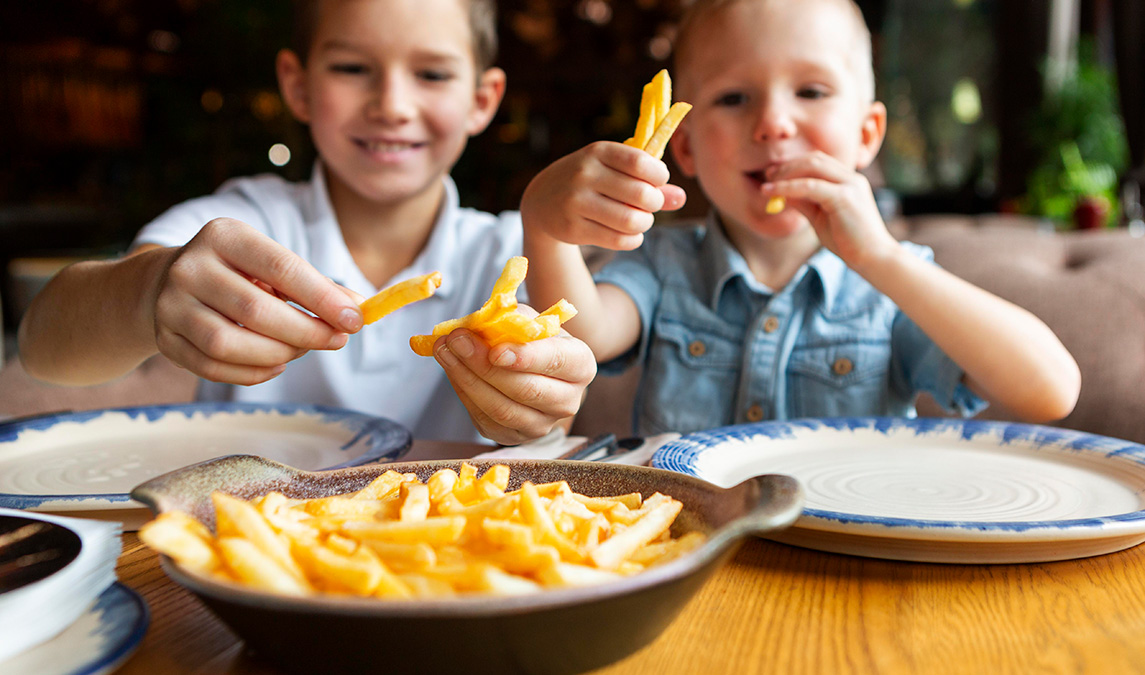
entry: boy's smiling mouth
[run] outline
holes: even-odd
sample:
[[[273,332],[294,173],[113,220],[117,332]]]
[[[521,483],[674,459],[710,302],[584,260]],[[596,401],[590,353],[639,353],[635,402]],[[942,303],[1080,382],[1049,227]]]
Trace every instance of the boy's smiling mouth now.
[[[384,157],[399,155],[423,147],[425,143],[404,141],[372,140],[355,138],[353,141],[357,146],[365,150],[370,154]]]

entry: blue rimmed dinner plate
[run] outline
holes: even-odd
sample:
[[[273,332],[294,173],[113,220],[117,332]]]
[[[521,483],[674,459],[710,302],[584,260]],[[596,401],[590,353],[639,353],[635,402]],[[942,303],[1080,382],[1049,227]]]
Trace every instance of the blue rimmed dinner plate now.
[[[1007,563],[1052,561],[1110,553],[1145,542],[1145,445],[1061,428],[991,421],[920,418],[834,418],[746,424],[690,434],[665,444],[653,455],[652,466],[693,475],[722,486],[734,485],[746,477],[764,473],[790,474],[802,483],[806,497],[804,512],[791,528],[768,538],[813,549],[879,558],[948,563]]]
[[[102,675],[113,672],[129,658],[142,641],[150,620],[150,613],[145,601],[134,591],[119,583],[114,583],[104,591],[90,608],[73,623],[53,638],[13,657],[0,664],[0,670],[9,675]]]
[[[131,499],[128,493],[137,485],[159,475],[187,465],[225,455],[242,454],[257,455],[308,470],[330,469],[397,459],[410,449],[412,438],[408,429],[391,420],[337,408],[300,404],[192,403],[111,409],[53,415],[0,423],[0,506],[69,515],[122,521],[126,530],[136,529],[149,515],[143,505]]]

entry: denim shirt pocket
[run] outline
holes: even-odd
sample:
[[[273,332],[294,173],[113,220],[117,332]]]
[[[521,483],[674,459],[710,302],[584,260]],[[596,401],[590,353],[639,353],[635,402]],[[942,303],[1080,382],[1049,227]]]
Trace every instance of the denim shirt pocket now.
[[[641,395],[641,413],[639,423],[641,433],[688,432],[731,424],[741,364],[742,342],[722,333],[672,320],[660,318],[656,321],[650,346]]]
[[[877,415],[886,413],[891,361],[889,336],[865,341],[849,341],[836,344],[819,344],[795,347],[789,360],[788,399],[791,417],[821,417]]]

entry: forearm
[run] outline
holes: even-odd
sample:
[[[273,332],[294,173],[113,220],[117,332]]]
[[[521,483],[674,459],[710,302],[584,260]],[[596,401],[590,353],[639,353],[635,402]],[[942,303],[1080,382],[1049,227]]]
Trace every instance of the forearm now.
[[[157,351],[153,326],[154,295],[163,269],[176,249],[156,249],[116,261],[84,262],[67,267],[51,280],[32,302],[19,327],[19,345],[22,364],[31,376],[53,383],[77,386],[104,382],[126,373]]]
[[[893,300],[941,349],[963,368],[972,389],[1024,419],[1033,422],[1056,420],[1068,414],[1075,404],[1080,386],[1080,374],[1075,361],[1051,330],[1033,314],[900,249],[883,263],[861,272],[870,283]]]
[[[562,242],[544,234],[527,231],[524,247],[525,256],[530,260],[530,268],[526,283],[531,303],[540,310],[563,298],[577,307],[577,315],[562,326],[571,334],[587,344],[599,362],[603,362],[628,350],[639,336],[638,318],[634,331],[631,326],[632,320],[618,303],[614,293],[604,293],[594,282],[578,246]]]

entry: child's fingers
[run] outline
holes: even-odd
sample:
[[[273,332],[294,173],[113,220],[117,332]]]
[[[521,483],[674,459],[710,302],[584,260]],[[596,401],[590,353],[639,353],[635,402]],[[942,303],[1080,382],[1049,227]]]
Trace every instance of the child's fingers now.
[[[599,195],[608,199],[646,212],[653,213],[663,209],[665,199],[662,188],[617,172],[612,172],[601,179],[596,186],[596,191]]]
[[[577,411],[583,391],[595,372],[595,360],[585,344],[569,337],[540,340],[524,344],[511,345],[512,352],[518,362],[515,367],[505,367],[492,363],[489,348],[478,338],[467,331],[459,330],[450,335],[443,346],[447,354],[440,349],[434,354],[448,357],[452,354],[477,379],[468,383],[468,390],[480,392],[487,386],[492,387],[517,405],[522,405],[553,419],[559,419],[573,415]]]
[[[348,295],[301,257],[248,226],[236,228],[237,221],[224,222],[212,221],[202,231],[219,244],[215,249],[228,265],[248,276],[268,284],[332,326],[346,332],[356,332],[362,325],[361,311]]]
[[[244,385],[252,385],[264,382],[280,374],[285,368],[285,364],[267,367],[228,363],[209,357],[183,336],[169,332],[160,339],[162,353],[170,360],[199,376],[212,381]]]
[[[683,207],[686,202],[686,193],[683,188],[675,185],[668,184],[661,187],[660,190],[663,196],[663,204],[660,210],[665,211],[674,211]]]
[[[200,298],[203,303],[227,318],[253,332],[294,347],[307,350],[337,348],[344,344],[343,333],[321,320],[311,316],[290,305],[277,295],[268,293],[255,284],[238,284],[231,292],[214,294]]]
[[[765,196],[781,196],[789,200],[802,200],[809,201],[821,206],[827,207],[837,202],[840,196],[840,186],[836,183],[816,178],[796,178],[765,183],[761,186],[760,191]]]
[[[621,235],[629,235],[642,234],[652,227],[655,217],[653,213],[603,196],[586,202],[580,211],[580,216],[591,222],[597,223]]]
[[[453,387],[473,417],[486,421],[480,426],[486,435],[503,430],[511,430],[510,438],[494,438],[502,442],[515,443],[527,438],[538,437],[548,432],[556,421],[575,413],[580,401],[580,393],[571,393],[572,385],[555,379],[531,374],[514,372],[492,366],[489,362],[489,349],[477,336],[461,328],[437,343],[434,355],[445,371]],[[571,392],[562,392],[565,387]]]
[[[237,324],[208,306],[196,302],[193,306],[171,311],[163,304],[157,314],[161,338],[163,330],[180,336],[190,342],[207,358],[224,362],[257,367],[271,367],[291,361],[307,351],[260,334]]]
[[[516,429],[512,429],[495,421],[472,399],[455,385],[454,387],[456,395],[469,414],[474,425],[483,436],[498,443],[505,445],[515,445],[530,440],[536,436],[527,436]]]
[[[490,362],[499,367],[521,372],[553,378],[579,386],[586,386],[596,376],[596,363],[591,351],[584,342],[570,338],[562,329],[562,335],[549,339],[539,340],[525,344],[505,344],[494,347],[490,352]]]
[[[774,182],[794,178],[817,178],[838,183],[848,182],[857,175],[853,168],[849,168],[838,160],[820,151],[813,151],[773,167],[767,172],[767,181]]]
[[[231,323],[296,348],[307,349],[333,349],[344,345],[344,334],[323,321],[305,313],[287,303],[283,293],[264,281],[252,279],[229,266],[217,255],[193,253],[174,262],[168,270],[164,287],[157,299],[157,318],[163,322],[178,322],[181,316],[194,316],[197,304],[208,307]]]
[[[597,152],[596,156],[603,165],[616,171],[648,183],[656,187],[667,184],[670,177],[670,172],[665,162],[650,155],[643,150],[617,143],[601,142],[592,146]]]

